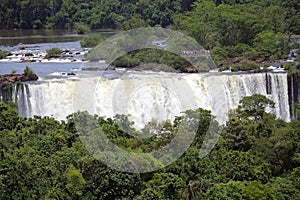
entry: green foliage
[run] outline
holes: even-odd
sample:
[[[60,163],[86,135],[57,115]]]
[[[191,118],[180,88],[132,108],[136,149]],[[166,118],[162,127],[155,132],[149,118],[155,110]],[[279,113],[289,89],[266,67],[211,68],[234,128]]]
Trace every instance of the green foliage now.
[[[258,53],[260,58],[265,59],[277,59],[286,58],[288,51],[288,43],[284,35],[282,34],[275,34],[274,32],[270,31],[265,31],[256,35],[254,39],[254,47]]]
[[[117,67],[130,68],[134,68],[142,70],[148,70],[169,71],[173,71],[177,70],[183,72],[188,67],[192,66],[188,61],[181,57],[173,53],[159,49],[144,49],[140,50],[137,50],[123,56],[122,56],[113,62],[112,65],[114,65]]]
[[[59,122],[52,118],[36,116],[30,119],[19,117],[17,111],[4,103],[0,103],[0,167],[1,171],[0,180],[0,199],[126,199],[281,199],[299,199],[300,193],[300,158],[299,121],[285,122],[264,111],[266,107],[274,105],[266,97],[254,95],[241,100],[239,108],[231,112],[229,119],[224,127],[220,127],[222,134],[214,149],[204,158],[199,158],[199,148],[207,131],[208,126],[212,125],[213,117],[209,111],[201,109],[189,110],[176,118],[174,122],[150,123],[143,131],[162,130],[168,130],[169,134],[160,133],[156,136],[140,139],[130,135],[124,130],[139,132],[132,128],[132,124],[125,115],[119,115],[113,118],[105,118],[97,116],[92,116],[87,113],[76,113],[68,117],[67,121]],[[91,156],[79,137],[90,133],[100,126],[109,139],[120,147],[129,151],[140,152],[149,152],[167,145],[180,129],[190,134],[194,130],[196,134],[195,141],[185,154],[169,166],[156,172],[141,174],[122,173],[109,168]],[[83,123],[83,127],[75,125],[75,118]],[[150,156],[148,162],[156,162]]]
[[[49,1],[45,0],[34,0],[30,1],[24,0],[6,1],[2,0],[0,10],[0,28],[20,28],[25,29],[40,28],[75,29],[77,29],[78,24],[86,24],[84,31],[88,27],[93,29],[106,28],[123,28],[123,24],[127,28],[135,27],[139,23],[143,21],[145,25],[159,25],[166,27],[172,23],[172,18],[176,13],[184,11],[191,8],[191,4],[196,0],[183,1],[179,0],[173,1],[169,0],[135,1],[124,0],[126,1],[110,0],[103,1],[95,0],[88,1],[68,0],[53,0]],[[140,17],[136,20],[137,15],[143,16],[140,19]]]
[[[289,12],[297,13],[299,16],[299,6],[294,3],[275,2],[243,1],[199,1],[194,4],[194,9],[187,13],[175,15],[173,27],[186,33],[193,37],[202,45],[207,49],[211,49],[213,58],[217,64],[223,64],[222,60],[226,60],[229,58],[239,58],[261,62],[264,60],[273,60],[286,58],[290,48],[286,32],[291,34],[296,33],[290,31],[291,29],[299,31],[299,28],[291,28],[289,19],[295,19]],[[233,63],[224,63],[227,69]],[[290,7],[285,7],[288,3]]]
[[[24,70],[24,75],[27,76],[31,76],[35,74],[34,72],[30,67],[26,66],[26,68]]]
[[[183,187],[184,183],[184,181],[177,175],[170,173],[155,173],[151,180],[146,183],[145,185],[147,189],[147,193],[146,190],[140,197],[146,199],[149,194],[149,190],[153,192],[155,196],[159,199],[179,199],[181,195],[179,189]]]
[[[242,60],[237,63],[232,65],[232,71],[257,71],[261,68],[259,68],[259,64],[258,64],[255,62],[250,60],[244,59]]]
[[[128,20],[124,23],[124,29],[127,30],[138,28],[146,27],[147,25],[147,23],[142,19],[141,15],[137,14],[134,15]]]
[[[225,60],[228,56],[228,55],[227,51],[223,48],[219,46],[218,46],[214,48],[213,47],[212,53],[212,57],[217,64],[219,64],[221,61]]]
[[[0,59],[2,59],[9,55],[11,53],[9,51],[1,50],[0,48]]]
[[[8,104],[12,103],[14,97],[13,90],[14,84],[10,83],[2,83],[1,85],[0,83],[0,88],[1,92],[2,102],[4,102]]]
[[[249,200],[261,199],[262,200],[276,200],[275,193],[272,189],[267,186],[262,184],[262,183],[255,181],[254,182],[250,182],[250,184],[243,188],[244,199]]]
[[[1,102],[0,103],[0,131],[5,130],[9,130],[14,129],[18,121],[18,114],[17,110]]]
[[[276,177],[272,179],[271,179],[269,183],[267,185],[274,190],[276,198],[276,199],[280,200],[291,199],[299,199],[300,195],[300,191],[297,188],[297,183],[293,182],[293,179],[289,177]]]
[[[61,49],[57,48],[53,48],[48,50],[47,49],[47,53],[45,57],[46,59],[53,58],[57,58],[62,56],[63,51]]]
[[[83,34],[90,31],[90,29],[86,24],[82,23],[75,23],[74,26],[75,31],[79,34]]]
[[[240,182],[230,181],[224,184],[224,183],[217,184],[210,188],[204,195],[203,199],[212,200],[226,200],[230,199],[239,200],[245,199],[243,197],[243,190],[244,184]]]
[[[101,43],[104,39],[103,36],[102,36],[98,34],[94,34],[92,35],[86,36],[80,41],[81,47],[87,47],[89,48],[94,47]]]
[[[256,122],[259,119],[263,118],[265,111],[265,110],[267,107],[272,108],[274,108],[275,104],[273,101],[262,95],[258,94],[254,94],[254,95],[245,97],[238,103],[240,103],[239,108],[242,112],[242,115],[244,115],[248,117],[253,117]]]
[[[82,196],[83,192],[82,192],[85,186],[86,182],[82,176],[82,175],[79,170],[75,169],[74,166],[71,166],[71,167],[67,169],[65,173],[65,177],[66,177],[68,182],[66,186],[67,189],[71,194],[73,196],[76,198],[77,197]]]
[[[295,60],[299,62],[300,62],[300,55],[298,55]]]

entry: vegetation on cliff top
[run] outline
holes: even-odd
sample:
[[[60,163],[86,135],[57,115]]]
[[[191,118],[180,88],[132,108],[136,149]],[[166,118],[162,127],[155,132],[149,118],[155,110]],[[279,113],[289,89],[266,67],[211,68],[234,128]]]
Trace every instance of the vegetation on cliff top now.
[[[0,49],[0,59],[2,59],[9,55],[11,53],[9,51],[3,50]]]
[[[38,76],[36,75],[32,69],[27,66],[26,67],[23,74],[16,74],[14,70],[11,74],[9,74],[1,75],[0,80],[0,84],[6,83],[4,84],[10,84],[18,82],[33,81],[34,81],[38,80]]]
[[[63,51],[61,49],[57,48],[52,48],[46,51],[47,53],[45,56],[46,59],[53,58],[58,58],[62,56]]]

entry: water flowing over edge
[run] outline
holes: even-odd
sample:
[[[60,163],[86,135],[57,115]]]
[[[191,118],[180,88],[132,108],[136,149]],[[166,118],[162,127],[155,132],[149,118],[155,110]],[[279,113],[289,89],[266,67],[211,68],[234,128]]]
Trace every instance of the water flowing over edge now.
[[[212,113],[220,123],[225,123],[227,116],[229,110],[237,108],[239,100],[245,96],[250,96],[254,94],[261,94],[266,96],[275,102],[275,108],[268,111],[274,113],[277,117],[286,121],[290,121],[290,116],[288,96],[288,91],[287,74],[281,73],[235,74],[170,74],[166,73],[148,74],[140,72],[141,73],[130,73],[124,76],[118,78],[90,77],[81,78],[78,80],[62,80],[58,81],[50,80],[25,84],[21,84],[13,88],[13,92],[17,98],[12,99],[18,104],[20,115],[26,117],[33,117],[34,115],[47,116],[51,116],[59,120],[64,120],[69,115],[77,111],[87,111],[91,114],[96,114],[107,117],[112,117],[117,114],[131,114],[131,120],[135,122],[135,127],[140,128],[152,119],[158,120],[173,119],[183,111],[200,107],[212,111]]]

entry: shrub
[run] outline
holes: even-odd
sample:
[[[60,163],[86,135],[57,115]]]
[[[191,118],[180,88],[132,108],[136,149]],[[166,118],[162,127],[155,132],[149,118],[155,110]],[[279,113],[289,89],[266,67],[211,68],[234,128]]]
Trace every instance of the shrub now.
[[[32,69],[27,66],[26,67],[24,70],[24,75],[27,76],[31,76],[35,74]]]
[[[219,64],[228,57],[228,52],[226,51],[227,50],[219,46],[218,46],[216,47],[212,50],[212,57],[214,61],[218,64]]]
[[[94,34],[92,35],[84,37],[80,42],[82,48],[83,47],[87,47],[89,48],[94,47],[101,43],[104,39],[103,36],[102,36],[98,34]]]
[[[228,57],[232,58],[236,57],[240,57],[244,56],[247,52],[252,52],[253,48],[252,49],[249,45],[245,44],[242,44],[241,43],[237,44],[238,45],[232,47],[228,47]]]
[[[90,29],[86,24],[82,23],[75,23],[74,27],[77,33],[79,34],[83,34],[90,31]]]
[[[233,65],[232,67],[232,71],[243,71],[258,70],[259,68],[259,64],[258,64],[255,62],[250,60],[244,59],[242,60],[238,63]]]
[[[0,59],[2,59],[9,55],[11,53],[9,51],[1,50],[0,51]]]
[[[288,63],[285,63],[282,65],[285,70],[287,70],[291,69],[294,65],[294,63],[290,62],[286,62]]]
[[[117,67],[123,67],[128,68],[139,67],[135,69],[140,69],[141,66],[143,69],[147,69],[149,66],[151,70],[169,71],[178,70],[182,72],[186,70],[187,67],[192,66],[188,61],[183,58],[182,58],[177,55],[170,52],[165,51],[158,49],[141,49],[143,50],[139,50],[133,51],[126,55],[124,55],[119,58],[112,63],[114,65]]]
[[[130,20],[125,21],[123,25],[125,30],[128,30],[136,28],[146,27],[147,25],[147,24],[143,19],[141,15],[137,14],[133,15]]]
[[[61,56],[63,52],[61,49],[57,48],[51,48],[53,49],[47,50],[47,53],[45,57],[46,59],[51,58],[56,58],[61,57]]]

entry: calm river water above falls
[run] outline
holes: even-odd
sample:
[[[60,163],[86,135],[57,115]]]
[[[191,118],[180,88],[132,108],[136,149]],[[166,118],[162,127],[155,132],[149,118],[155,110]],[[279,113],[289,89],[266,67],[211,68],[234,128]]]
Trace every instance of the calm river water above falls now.
[[[5,50],[11,51],[13,53],[21,55],[25,53],[38,52],[44,52],[47,50],[55,47],[66,50],[70,50],[74,54],[82,53],[87,50],[80,47],[80,41],[84,35],[78,35],[66,30],[0,30],[0,49]],[[75,62],[41,62],[23,63],[16,61],[13,60],[8,62],[0,59],[0,74],[7,74],[16,71],[16,73],[22,73],[25,67],[28,66],[36,73],[40,76],[44,77],[52,74],[55,72],[73,72],[80,68],[84,65],[90,67],[101,67],[105,64],[98,63],[93,65],[84,63],[79,60]],[[116,33],[116,31],[112,30],[100,30],[91,34],[100,34],[107,37]],[[20,50],[21,44],[26,46],[25,50]]]

